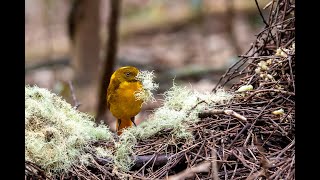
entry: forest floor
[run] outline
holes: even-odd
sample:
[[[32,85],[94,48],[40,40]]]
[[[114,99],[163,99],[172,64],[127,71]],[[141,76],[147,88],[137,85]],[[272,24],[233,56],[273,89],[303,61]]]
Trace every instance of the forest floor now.
[[[119,46],[117,67],[125,65],[134,65],[138,67],[142,70],[155,70],[160,89],[156,93],[156,98],[163,98],[160,94],[172,86],[173,81],[178,84],[192,88],[199,91],[211,91],[215,86],[215,84],[224,73],[227,68],[237,60],[239,55],[247,51],[256,34],[262,29],[262,25],[255,24],[254,20],[260,18],[257,12],[248,13],[240,12],[235,14],[233,21],[233,32],[236,40],[230,39],[230,35],[226,29],[226,25],[227,17],[225,13],[206,16],[200,21],[192,22],[176,27],[161,29],[150,32],[139,32],[121,39]],[[69,48],[67,39],[61,33],[55,39],[57,40],[54,46],[63,49],[58,53],[46,57],[52,61],[67,61],[66,65],[53,67],[41,68],[34,70],[26,71],[25,80],[26,84],[37,84],[37,86],[47,88],[61,95],[73,104],[68,87],[68,80],[72,79],[73,75],[72,68],[68,65],[70,60],[67,49]],[[97,101],[96,94],[96,88],[89,85],[84,87],[75,89],[76,95],[81,104],[79,110],[91,114],[95,114],[95,109]],[[143,106],[143,110],[137,117],[137,123],[148,115],[152,111],[149,111],[160,105],[159,103],[150,103]],[[26,62],[26,67],[32,63],[41,62],[38,60],[30,61],[31,57]],[[241,52],[237,52],[236,47],[239,47]],[[28,57],[32,56],[27,51]]]

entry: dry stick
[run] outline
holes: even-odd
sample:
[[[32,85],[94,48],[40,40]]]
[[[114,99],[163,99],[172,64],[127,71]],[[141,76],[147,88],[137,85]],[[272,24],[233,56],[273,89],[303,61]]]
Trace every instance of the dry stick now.
[[[190,163],[190,159],[187,155],[185,151],[184,155],[187,162],[187,166],[190,167],[192,167]]]
[[[274,121],[270,118],[269,120],[280,130],[282,135],[285,136],[289,135],[288,134],[288,132],[286,132],[283,128],[282,129],[280,125],[279,127],[279,124]],[[290,138],[289,137],[289,139],[290,139]]]
[[[255,0],[255,3],[258,9],[260,15],[265,25],[268,27],[269,25],[266,21],[262,13],[258,4],[257,0]]]
[[[37,174],[31,170],[33,169],[30,169],[33,168],[38,171],[38,174],[40,174],[36,176],[41,176],[39,177],[46,179],[50,177],[47,177],[45,173],[38,165],[34,163],[29,161],[25,161],[26,167],[29,166],[32,168],[29,169],[33,172],[31,173]]]
[[[220,159],[225,160],[226,160],[225,155],[225,151],[224,138],[227,138],[227,133],[226,135],[222,137],[221,142],[221,146],[222,156],[221,154],[222,158],[221,156]],[[225,175],[225,179],[229,178],[228,177],[228,173],[227,172],[225,163],[222,164],[222,165],[224,169]],[[229,121],[228,125],[230,123]],[[226,128],[229,129],[229,127]]]
[[[295,169],[293,169],[290,174],[288,173],[287,177],[284,179],[291,180],[289,179],[293,179],[295,178],[291,178],[295,175]]]
[[[242,129],[236,136],[230,144],[227,149],[230,149],[238,138],[239,138],[241,134],[251,126],[251,123],[247,123]]]
[[[185,169],[185,170],[175,175],[170,176],[166,179],[169,180],[183,180],[185,179],[194,177],[196,173],[207,172],[209,172],[210,168],[211,162],[205,161],[193,167]]]
[[[281,157],[282,155],[283,154],[294,145],[295,145],[295,139],[293,139],[291,143],[282,150],[281,151],[276,158],[277,158],[277,159]]]
[[[274,28],[279,25],[281,25],[288,21],[292,20],[295,18],[291,18],[287,19],[281,22],[276,23],[260,31],[257,36],[263,40],[265,38],[261,37],[258,36],[260,36],[264,35],[262,34],[265,33],[267,31],[268,31],[267,34],[269,34],[272,29],[273,28]],[[249,55],[241,55],[241,57],[249,58],[249,57],[253,58],[251,56],[253,55],[247,56]],[[259,57],[254,57],[257,58],[261,58]],[[255,50],[258,51],[258,50],[259,49]],[[256,39],[256,41],[255,44],[257,41]],[[265,56],[260,56],[263,57]]]
[[[222,87],[223,86],[227,83],[232,79],[243,74],[241,72],[239,73],[238,71],[242,65],[243,66],[249,59],[242,58],[236,62],[228,69],[226,73],[222,76],[221,77],[215,87],[212,91],[213,92],[215,92],[218,87]],[[264,46],[261,46],[257,48],[255,48],[257,44],[257,39],[254,43],[245,54],[247,54],[253,49],[251,56],[253,56],[257,55],[257,52],[261,50]],[[227,77],[227,75],[229,75],[227,79],[221,84],[220,84],[225,77]],[[235,67],[239,64],[237,63],[241,63],[242,64],[237,67]],[[235,74],[237,74],[236,73],[238,74],[233,77],[231,76]],[[247,68],[243,68],[244,71]],[[233,70],[231,73],[230,71],[233,69]],[[261,36],[260,34],[257,36]],[[229,74],[230,72],[231,74],[231,75]]]
[[[236,173],[238,167],[238,163],[235,164],[235,170],[234,168],[233,173],[231,177],[231,180],[233,180]]]
[[[254,180],[261,176],[265,176],[265,172],[264,169],[261,170],[252,174],[245,179],[247,180]]]
[[[195,164],[194,163],[197,159],[197,158],[199,155],[201,151],[205,144],[205,142],[204,140],[196,155],[195,154],[195,158],[192,160],[191,165]]]
[[[287,12],[287,8],[288,2],[286,1],[285,3],[283,12]],[[286,14],[283,14],[282,21],[284,21],[286,16]],[[281,25],[282,30],[283,29],[283,25]]]
[[[197,154],[193,152],[188,152],[190,153],[195,156],[197,156],[193,159],[195,160],[199,160],[196,158],[202,158],[203,160],[207,160],[207,157],[205,157],[201,155]],[[216,160],[219,162],[225,163],[223,162],[228,163],[233,161],[228,161]]]
[[[204,118],[209,117],[213,115],[220,114],[224,114],[232,116],[236,118],[242,122],[243,123],[247,123],[247,119],[243,116],[237,113],[232,110],[221,110],[214,109],[210,110],[205,110],[202,112],[198,114],[199,118]]]
[[[246,145],[248,142],[250,137],[253,135],[252,130],[253,129],[250,129],[247,134],[248,134],[243,144],[243,147],[246,147]]]
[[[274,10],[274,5],[275,3],[274,2],[276,1],[272,0],[271,7],[269,12],[269,16],[268,20],[269,24],[272,24],[273,17],[272,16],[274,13],[273,14]]]
[[[188,148],[181,151],[169,157],[168,160],[173,158],[178,159],[180,160],[175,160],[177,161],[168,168],[171,168],[173,167],[176,166],[177,163],[180,162],[180,161],[182,157],[184,152],[189,150],[192,149],[197,146],[201,143],[203,143],[203,141],[199,142],[189,147]],[[163,175],[165,172],[158,172],[161,170],[159,169],[160,170],[156,171],[159,174],[158,177]]]
[[[75,171],[76,178],[77,177],[81,179],[84,179],[89,180],[84,174],[83,176],[83,172],[82,174],[79,170],[83,170],[78,166],[74,166],[73,170]],[[94,177],[91,177],[92,180]]]
[[[108,174],[109,176],[113,176],[106,168],[102,166],[94,159],[93,162],[95,164],[95,168],[96,166],[100,171],[104,173],[104,175]]]
[[[294,82],[293,72],[291,64],[292,64],[292,57],[290,54],[288,58],[289,61],[290,75],[293,81],[292,80],[293,86],[293,90],[295,94],[295,80]]]
[[[266,4],[268,5],[266,5],[261,9],[265,9],[264,10],[270,6],[273,2],[274,1],[270,1],[270,2]]]
[[[162,166],[168,162],[168,158],[169,158],[167,154],[162,154],[158,155],[154,154],[152,155],[150,155],[136,156],[134,163],[135,164],[131,169],[131,171],[138,169],[140,169],[138,172],[141,170],[140,168],[148,167],[150,164],[151,160],[155,159],[153,165],[156,167]],[[98,164],[103,166],[104,165],[112,163],[112,160],[109,158],[103,158],[95,157],[94,159]]]
[[[290,167],[289,164],[289,162],[288,162],[284,165],[282,166],[285,166],[280,168],[275,172],[274,173],[274,174],[270,176],[270,179],[278,179],[278,177]]]
[[[154,163],[152,165],[156,167],[159,167],[167,163],[168,161],[168,156],[165,154],[158,155],[154,154],[153,155],[139,156],[136,157],[135,164],[132,168],[131,170],[132,170],[140,168],[141,169],[134,174],[136,174],[143,168],[150,166],[150,163],[152,159],[154,159]]]
[[[228,82],[223,82],[225,83],[221,85],[220,83],[221,83],[224,78],[228,75],[229,72],[230,74],[231,69],[236,67],[240,62],[241,64],[241,61],[245,58],[241,58],[241,59],[237,61],[227,70],[225,74],[221,76],[218,82],[214,88],[213,88],[211,92],[215,92],[216,91],[218,87],[222,86]],[[253,50],[254,46],[253,44],[245,54],[248,54],[251,50],[252,48]],[[244,63],[243,64],[239,66],[239,67],[243,65]],[[236,69],[238,69],[237,67]],[[227,79],[226,81],[228,81]]]
[[[211,150],[211,158],[212,156],[211,165],[211,171],[212,179],[215,180],[219,180],[218,171],[217,159],[215,147],[215,142],[213,139],[213,148]]]
[[[225,173],[225,179],[229,179],[228,178],[226,170],[226,164],[222,162],[218,163],[217,162],[217,167],[218,171],[221,167],[222,166],[223,166]],[[218,154],[220,153],[216,153],[216,156],[220,158],[220,159],[224,159]],[[208,148],[211,150],[214,150],[209,146]],[[208,156],[207,153],[206,156]],[[211,134],[213,134],[212,132]],[[227,159],[226,157],[225,159]]]
[[[178,163],[179,162],[180,162],[182,158],[183,160],[183,154],[175,154],[171,156],[169,156],[171,157],[167,159],[171,161],[169,162],[172,162],[172,160],[175,160],[172,164],[168,163],[164,166],[163,166],[152,174],[147,177],[147,179],[154,179],[156,177],[161,177],[165,174],[168,174],[168,170],[173,167],[175,167]],[[176,159],[173,159],[174,157]]]
[[[274,17],[269,19],[276,21],[279,19],[277,19],[280,8],[279,9],[280,3],[280,1],[277,1],[277,3],[275,7],[274,13],[272,13],[273,16]]]
[[[290,44],[295,40],[295,37],[291,39],[282,47],[287,48],[289,45]]]
[[[252,124],[248,123],[247,122],[246,127],[248,124],[249,131],[252,129],[255,124],[257,120],[262,114],[269,105],[276,99],[278,98],[276,97],[272,99],[268,102],[268,103],[260,112],[255,118],[253,123]],[[234,143],[238,136],[239,134],[239,137],[241,133],[240,132],[232,142],[230,146],[229,147],[230,149],[233,143]]]
[[[89,171],[91,170],[89,170],[85,168],[85,169],[80,165],[76,167],[78,167],[78,168],[82,170],[82,171],[87,173],[89,175],[90,179],[91,180],[94,178],[98,180],[100,180],[98,176],[95,176],[97,175],[91,172]]]
[[[75,109],[79,109],[77,108],[82,104],[80,103],[79,102],[76,97],[73,86],[71,79],[69,82],[68,80],[68,82],[70,89],[73,100],[75,105],[74,106]]]
[[[295,163],[295,155],[293,155],[290,165],[290,169],[289,167],[290,171],[291,169],[292,168],[294,163]],[[288,173],[286,177],[286,179],[290,179],[288,177],[293,173]],[[292,172],[291,170],[290,172]],[[293,169],[293,171],[294,171],[294,170]]]
[[[295,93],[290,92],[276,89],[265,89],[261,90],[258,90],[254,92],[243,101],[247,101],[254,96],[259,93],[270,92],[276,92],[289,95],[294,96],[295,96]]]
[[[142,170],[147,166],[145,165],[148,165],[151,161],[152,159],[153,161],[154,157],[156,157],[156,154],[151,155],[151,158],[145,163],[143,163],[143,165],[138,171],[133,174],[136,175]]]
[[[241,156],[236,154],[235,151],[232,151],[232,155],[233,155],[238,159],[240,160],[243,165],[249,169],[254,170],[252,169],[257,169],[253,166],[252,168],[251,166],[247,164],[246,160]]]

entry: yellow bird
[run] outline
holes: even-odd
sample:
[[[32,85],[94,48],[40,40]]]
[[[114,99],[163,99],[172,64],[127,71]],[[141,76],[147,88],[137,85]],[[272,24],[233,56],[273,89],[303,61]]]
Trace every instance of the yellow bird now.
[[[141,106],[143,102],[142,100],[137,100],[135,97],[135,92],[139,91],[142,87],[142,83],[135,78],[140,71],[135,67],[130,66],[126,66],[118,69],[112,74],[108,88],[107,93],[107,106],[113,116],[117,118],[116,129],[119,136],[123,129],[132,126],[132,122],[136,126],[134,121],[135,117],[141,110]]]

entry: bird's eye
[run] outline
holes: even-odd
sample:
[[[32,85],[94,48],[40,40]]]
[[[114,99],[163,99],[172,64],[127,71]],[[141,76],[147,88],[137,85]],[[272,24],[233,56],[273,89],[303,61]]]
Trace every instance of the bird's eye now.
[[[128,78],[130,76],[130,72],[126,72],[125,74]]]

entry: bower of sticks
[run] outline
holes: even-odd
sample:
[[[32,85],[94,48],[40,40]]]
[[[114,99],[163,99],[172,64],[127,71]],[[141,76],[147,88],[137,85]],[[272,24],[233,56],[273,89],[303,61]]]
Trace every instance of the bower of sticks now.
[[[26,161],[26,178],[31,179],[167,179],[175,180],[180,179],[291,179],[295,179],[295,39],[295,0],[279,0],[270,2],[265,8],[271,9],[268,18],[261,17],[265,24],[265,28],[258,34],[256,39],[251,45],[247,53],[240,56],[240,60],[226,71],[213,91],[231,83],[230,91],[235,93],[235,97],[225,105],[218,106],[213,110],[209,109],[198,114],[200,121],[189,126],[194,138],[186,140],[173,139],[169,129],[151,138],[139,141],[134,148],[135,154],[135,165],[127,172],[120,171],[115,172],[112,163],[107,159],[96,158],[94,163],[89,166],[83,166],[75,165],[70,172],[64,173],[57,177],[47,177],[38,166]],[[112,146],[112,144],[100,141],[91,143],[107,146]],[[27,170],[31,168],[38,173],[32,173]]]

